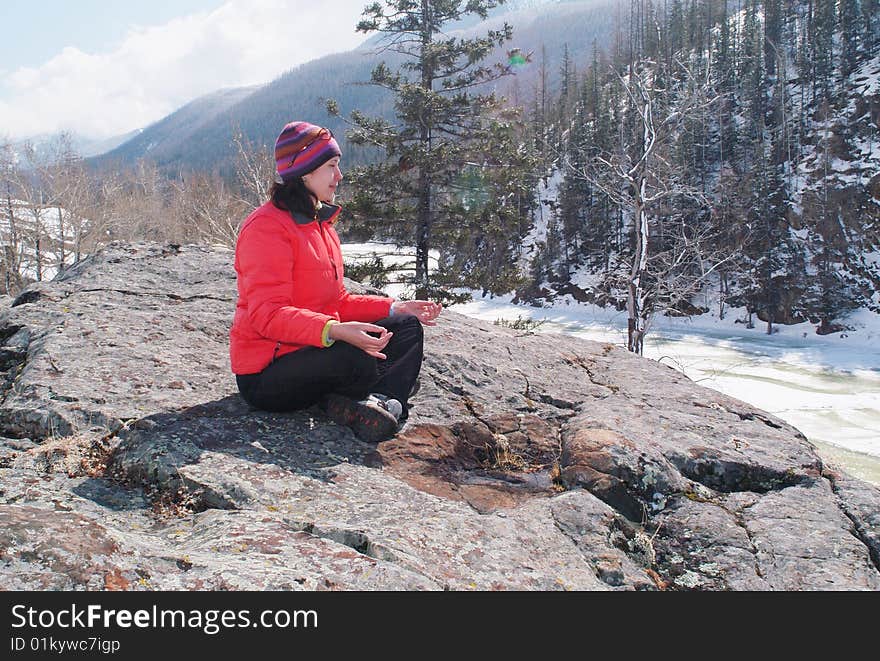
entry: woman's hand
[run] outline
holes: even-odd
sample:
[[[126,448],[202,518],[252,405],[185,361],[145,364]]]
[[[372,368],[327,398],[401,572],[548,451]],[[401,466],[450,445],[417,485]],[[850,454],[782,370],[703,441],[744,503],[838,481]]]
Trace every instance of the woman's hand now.
[[[328,332],[328,337],[333,340],[346,342],[361,349],[369,355],[379,359],[386,359],[386,355],[381,352],[394,334],[381,326],[359,322],[340,322],[331,325]]]
[[[395,301],[391,307],[395,315],[410,315],[414,316],[424,325],[432,326],[436,325],[434,321],[442,311],[442,305],[430,301],[414,300],[412,301]]]

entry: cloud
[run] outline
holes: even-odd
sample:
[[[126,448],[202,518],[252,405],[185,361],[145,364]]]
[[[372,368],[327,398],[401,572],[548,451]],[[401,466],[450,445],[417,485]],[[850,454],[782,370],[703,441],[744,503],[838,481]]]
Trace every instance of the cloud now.
[[[69,46],[38,68],[21,68],[0,76],[0,131],[14,138],[67,129],[92,138],[104,138],[125,133],[158,120],[193,99],[217,89],[266,83],[290,68],[324,55],[349,50],[366,38],[353,29],[367,0],[334,0],[331,20],[329,4],[302,0],[230,0],[216,10],[180,17],[160,26],[133,28],[111,52],[87,53]]]

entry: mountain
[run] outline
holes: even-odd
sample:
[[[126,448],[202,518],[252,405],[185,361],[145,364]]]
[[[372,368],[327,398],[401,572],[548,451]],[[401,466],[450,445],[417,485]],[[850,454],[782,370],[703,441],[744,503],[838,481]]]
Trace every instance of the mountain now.
[[[328,126],[340,142],[349,164],[367,158],[363,152],[345,147],[345,123],[326,114],[325,100],[336,99],[344,117],[356,108],[369,115],[393,117],[392,99],[386,91],[365,84],[374,66],[383,60],[393,67],[399,56],[390,52],[377,53],[382,41],[376,36],[354,51],[326,56],[294,68],[262,87],[218,92],[196,100],[146,129],[132,140],[93,162],[100,165],[119,159],[127,160],[148,157],[169,174],[185,170],[215,171],[228,176],[232,171],[235,155],[231,139],[236,126],[253,145],[270,146],[285,123],[294,119],[302,119]],[[450,36],[466,36],[499,28],[505,20],[514,27],[514,38],[486,61],[507,60],[507,51],[517,48],[524,54],[532,54],[529,62],[498,83],[497,90],[518,104],[529,104],[535,97],[535,87],[540,79],[542,57],[546,63],[546,78],[554,86],[559,77],[559,63],[566,45],[572,62],[581,70],[591,58],[594,40],[601,46],[609,42],[618,5],[614,0],[574,0],[550,2],[535,0],[521,0],[498,7],[485,21],[473,18],[451,27]]]
[[[79,154],[85,158],[102,155],[133,139],[143,131],[139,128],[124,134],[101,140],[95,140],[84,138],[74,140],[74,147]]]
[[[69,140],[70,148],[77,154],[85,158],[97,156],[112,150],[136,137],[143,129],[136,129],[127,133],[102,139],[94,139],[70,132],[47,133],[34,135],[14,142],[12,146],[14,152],[20,154],[24,152],[27,144],[35,149],[38,159],[53,159],[60,143],[64,140]]]
[[[223,89],[201,97],[189,103],[165,118],[138,132],[133,138],[91,160],[92,163],[99,165],[123,161],[130,161],[147,156],[161,166],[167,167],[185,157],[195,143],[190,140],[193,135],[229,108],[253,93],[258,87],[247,87]]]

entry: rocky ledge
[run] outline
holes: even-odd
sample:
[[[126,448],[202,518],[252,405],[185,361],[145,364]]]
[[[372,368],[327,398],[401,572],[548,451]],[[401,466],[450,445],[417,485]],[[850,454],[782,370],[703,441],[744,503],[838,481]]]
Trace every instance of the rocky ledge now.
[[[365,444],[315,410],[282,415],[251,411],[238,396],[227,363],[227,334],[236,296],[231,252],[220,248],[116,244],[49,282],[28,288],[0,315],[0,475],[0,586],[7,589],[455,589],[750,589],[880,589],[880,491],[824,464],[802,433],[763,411],[696,385],[669,367],[631,355],[622,348],[556,335],[517,332],[447,312],[426,333],[426,358],[412,416],[396,438],[375,446]]]

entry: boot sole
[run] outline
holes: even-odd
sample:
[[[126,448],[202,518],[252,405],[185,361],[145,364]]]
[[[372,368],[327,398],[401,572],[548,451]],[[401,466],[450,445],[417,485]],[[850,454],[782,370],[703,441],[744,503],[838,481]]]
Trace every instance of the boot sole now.
[[[389,439],[396,433],[398,426],[397,422],[391,414],[382,410],[361,404],[349,398],[339,395],[329,395],[326,402],[326,408],[327,414],[334,422],[351,428],[355,435],[362,440],[372,443],[378,443]]]

